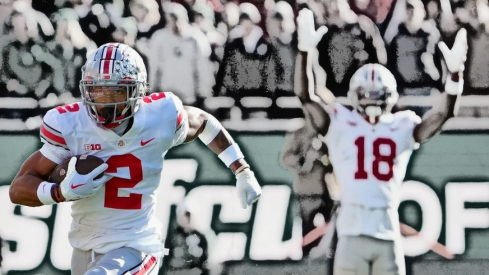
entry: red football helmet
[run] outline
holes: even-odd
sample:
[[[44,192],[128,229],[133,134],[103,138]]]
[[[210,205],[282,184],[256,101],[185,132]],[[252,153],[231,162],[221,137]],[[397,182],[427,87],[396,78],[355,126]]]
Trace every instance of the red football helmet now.
[[[377,120],[378,117],[384,113],[389,112],[397,101],[399,96],[397,90],[397,86],[395,78],[389,70],[380,64],[366,64],[358,69],[354,74],[350,80],[350,85],[348,95],[354,108],[372,123]]]
[[[82,79],[80,82],[80,88],[83,102],[86,107],[91,118],[96,122],[108,128],[113,128],[119,125],[123,121],[128,119],[133,116],[137,112],[141,100],[148,90],[146,68],[140,55],[133,48],[121,43],[108,43],[101,46],[94,52],[90,55],[82,69]],[[106,93],[110,93],[111,89],[115,92],[120,93],[122,87],[127,94],[124,101],[109,103],[96,103],[94,99],[98,96],[94,92],[94,87],[105,87]],[[98,111],[97,106],[103,106],[102,111]],[[121,112],[121,106],[124,106]]]

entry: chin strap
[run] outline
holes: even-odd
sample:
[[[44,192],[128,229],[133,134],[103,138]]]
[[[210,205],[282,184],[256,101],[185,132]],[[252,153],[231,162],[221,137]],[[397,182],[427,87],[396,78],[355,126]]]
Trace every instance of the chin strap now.
[[[129,116],[130,113],[128,109],[124,109],[121,115],[118,116],[114,118],[114,113],[108,108],[103,108],[100,112],[96,112],[98,119],[99,120],[101,125],[106,128],[111,129],[118,127],[122,122],[112,122],[115,120],[120,120],[125,118],[126,116],[126,112]]]

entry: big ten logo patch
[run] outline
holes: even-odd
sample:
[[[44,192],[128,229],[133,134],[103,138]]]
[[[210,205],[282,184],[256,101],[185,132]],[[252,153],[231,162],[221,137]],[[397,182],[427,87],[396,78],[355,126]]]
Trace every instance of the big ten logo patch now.
[[[84,146],[86,151],[98,151],[102,149],[101,146],[101,144],[85,144]]]

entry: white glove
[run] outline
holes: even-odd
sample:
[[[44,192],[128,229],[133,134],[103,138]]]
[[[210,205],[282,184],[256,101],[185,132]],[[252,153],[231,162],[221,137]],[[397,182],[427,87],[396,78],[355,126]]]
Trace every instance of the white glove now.
[[[80,199],[92,196],[109,178],[107,175],[102,176],[100,179],[94,180],[94,178],[105,171],[109,167],[105,162],[86,175],[82,175],[77,172],[75,168],[76,167],[77,157],[72,157],[69,163],[67,173],[65,178],[60,184],[61,193],[66,201],[71,201]]]
[[[454,44],[453,43],[452,49],[449,49],[446,44],[442,41],[438,43],[438,46],[443,55],[448,69],[450,73],[455,74],[464,71],[464,62],[465,64],[468,49],[467,38],[467,33],[466,29],[462,28],[457,33]]]
[[[256,179],[253,172],[249,169],[247,169],[236,175],[237,182],[236,186],[238,194],[238,197],[243,208],[246,209],[248,205],[250,205],[259,199],[262,193],[261,188]]]
[[[298,34],[298,49],[301,51],[309,52],[310,50],[315,49],[322,37],[328,30],[328,28],[324,26],[320,27],[316,32],[314,22],[314,16],[312,11],[304,8],[299,13],[297,20],[298,26],[297,30]]]

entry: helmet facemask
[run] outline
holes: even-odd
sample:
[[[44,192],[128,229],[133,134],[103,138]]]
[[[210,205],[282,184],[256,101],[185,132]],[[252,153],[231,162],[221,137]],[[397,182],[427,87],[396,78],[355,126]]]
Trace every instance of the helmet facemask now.
[[[139,101],[144,94],[137,90],[144,90],[144,86],[144,85],[133,80],[129,80],[121,81],[124,83],[114,83],[115,81],[103,81],[93,84],[94,82],[90,80],[81,81],[82,98],[89,111],[89,116],[97,123],[102,125],[107,128],[112,128],[116,127],[126,120],[132,117],[139,107]],[[100,97],[112,98],[111,102],[101,102]],[[138,88],[138,86],[143,86],[143,87]]]
[[[363,88],[359,87],[355,93],[356,95],[356,104],[355,108],[361,115],[368,119],[371,124],[375,123],[379,117],[383,114],[390,112],[392,108],[396,101],[393,97],[393,93],[388,89],[386,88],[378,90],[373,90],[367,91]]]
[[[348,95],[355,110],[368,120],[371,124],[375,124],[377,122],[381,115],[391,112],[392,107],[394,106],[398,98],[397,87],[395,79],[391,72],[383,66],[379,64],[367,64],[358,69],[351,78],[350,83],[350,88]]]
[[[119,43],[108,43],[98,48],[95,52],[90,55],[82,69],[82,79],[80,82],[80,89],[83,102],[87,109],[89,116],[97,123],[107,128],[115,128],[123,122],[135,115],[139,108],[139,105],[147,90],[147,73],[142,59],[136,51],[126,45]]]

